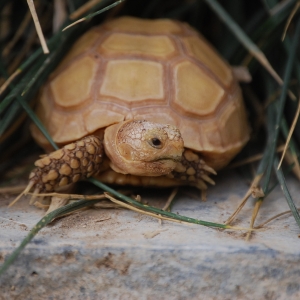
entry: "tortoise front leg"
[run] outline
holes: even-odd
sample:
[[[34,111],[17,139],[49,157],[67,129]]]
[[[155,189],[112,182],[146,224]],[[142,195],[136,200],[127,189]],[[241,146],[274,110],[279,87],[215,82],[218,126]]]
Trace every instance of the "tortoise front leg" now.
[[[182,157],[181,162],[177,163],[177,164],[174,170],[170,175],[170,176],[182,181],[186,182],[187,185],[191,185],[196,187],[201,190],[202,194],[202,199],[205,200],[206,198],[206,194],[207,186],[205,182],[207,182],[213,185],[216,183],[208,176],[211,174],[217,175],[216,174],[215,170],[207,165],[204,160],[200,156],[200,154],[188,149],[185,149]]]
[[[23,195],[28,193],[34,187],[34,195],[43,192],[53,192],[55,188],[67,185],[76,182],[81,179],[84,179],[96,174],[100,171],[101,165],[103,161],[104,151],[102,140],[95,136],[88,136],[73,143],[67,145],[62,148],[47,155],[45,155],[34,163],[36,167],[29,176],[29,183],[27,187],[11,205],[12,205]]]
[[[68,185],[68,184],[77,182],[78,180],[87,178],[98,173],[101,164],[103,160],[103,155],[104,153],[102,140],[95,136],[88,136],[80,140],[65,146],[64,147],[45,156],[35,162],[36,169],[31,172],[29,179],[39,191],[40,192],[52,192],[57,187]]]

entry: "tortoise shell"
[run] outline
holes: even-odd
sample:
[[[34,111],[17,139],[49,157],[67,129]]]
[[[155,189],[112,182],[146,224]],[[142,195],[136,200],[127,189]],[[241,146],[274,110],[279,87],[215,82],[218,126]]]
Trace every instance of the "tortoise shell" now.
[[[152,20],[139,19],[131,17],[122,17],[107,22],[100,26],[91,29],[78,40],[42,89],[37,110],[38,115],[56,143],[62,145],[81,138],[87,135],[96,133],[108,126],[129,119],[143,119],[155,122],[178,126],[184,140],[185,147],[201,152],[207,164],[216,169],[224,167],[249,139],[249,128],[240,89],[230,67],[201,35],[185,23],[166,19]],[[38,143],[49,150],[50,145],[34,125],[31,132]]]

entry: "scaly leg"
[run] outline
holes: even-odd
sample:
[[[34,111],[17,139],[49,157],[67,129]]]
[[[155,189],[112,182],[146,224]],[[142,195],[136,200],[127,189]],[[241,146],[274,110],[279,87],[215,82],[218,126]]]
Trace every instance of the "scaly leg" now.
[[[193,150],[185,149],[182,158],[181,162],[178,163],[173,172],[169,176],[183,181],[187,183],[187,185],[191,185],[196,187],[201,190],[202,194],[202,199],[205,200],[206,198],[206,194],[207,186],[205,182],[207,182],[213,185],[216,183],[208,176],[211,174],[217,175],[216,174],[215,170],[207,165],[206,164],[203,159],[200,158],[198,153],[191,151]]]
[[[101,164],[103,160],[104,152],[102,141],[97,136],[88,136],[73,143],[67,145],[62,148],[47,155],[36,161],[34,166],[38,167],[32,171],[29,177],[29,184],[22,194],[19,195],[10,205],[12,205],[23,195],[28,193],[34,187],[34,195],[43,192],[53,192],[55,188],[76,182],[81,179],[87,178],[98,173],[101,168]],[[33,203],[34,196],[31,201]]]

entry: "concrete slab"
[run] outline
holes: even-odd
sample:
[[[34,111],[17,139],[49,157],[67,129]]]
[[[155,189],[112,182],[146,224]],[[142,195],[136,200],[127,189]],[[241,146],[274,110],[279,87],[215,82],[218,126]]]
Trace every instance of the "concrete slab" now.
[[[300,231],[291,215],[285,215],[271,222],[262,230],[253,234],[250,243],[244,240],[245,232],[223,231],[195,225],[190,226],[164,221],[161,226],[156,219],[130,211],[119,209],[90,209],[58,220],[40,232],[24,251],[16,262],[0,280],[0,299],[187,299],[300,299],[300,270],[298,265],[300,258]],[[173,208],[173,212],[199,219],[222,223],[235,209],[248,187],[246,182],[236,173],[228,171],[217,177],[217,185],[209,190],[208,201],[204,202],[182,193]],[[34,225],[43,215],[43,211],[29,206],[24,200],[11,209],[7,208],[9,198],[0,200],[0,263],[6,258],[27,234]],[[256,225],[275,215],[289,209],[279,188],[276,188],[263,204]],[[242,211],[234,225],[248,227],[253,207],[253,198]],[[299,183],[291,177],[288,182],[297,205],[300,206],[300,190]],[[163,202],[156,201],[163,193],[159,189],[147,197],[151,203],[163,206]]]

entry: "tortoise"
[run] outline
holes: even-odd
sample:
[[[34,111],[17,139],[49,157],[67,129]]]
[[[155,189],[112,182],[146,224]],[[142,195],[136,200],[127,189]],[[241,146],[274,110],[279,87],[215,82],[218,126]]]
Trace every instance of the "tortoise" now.
[[[40,91],[37,114],[55,142],[62,148],[44,156],[35,162],[36,167],[29,176],[29,184],[25,193],[35,187],[35,193],[52,191],[57,187],[66,185],[88,177],[97,175],[101,182],[142,186],[165,186],[192,185],[205,192],[208,183],[215,184],[209,176],[225,166],[241,149],[249,139],[249,128],[240,88],[230,66],[219,56],[211,45],[195,30],[185,23],[167,19],[148,20],[131,17],[122,17],[105,22],[100,26],[92,28],[77,41]],[[52,150],[49,143],[36,126],[32,124],[31,131],[35,141],[48,152]]]

